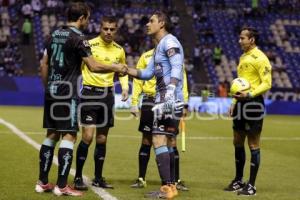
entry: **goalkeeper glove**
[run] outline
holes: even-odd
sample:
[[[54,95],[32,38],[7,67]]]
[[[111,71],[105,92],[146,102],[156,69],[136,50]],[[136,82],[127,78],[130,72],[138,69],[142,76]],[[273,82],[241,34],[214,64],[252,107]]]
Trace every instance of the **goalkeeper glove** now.
[[[161,104],[156,104],[151,110],[153,111],[154,115],[155,118],[160,119],[161,119],[164,113],[163,108],[163,103],[159,103]]]
[[[176,86],[172,84],[170,84],[167,86],[167,90],[165,96],[165,102],[170,101],[176,102],[175,101],[175,92]]]
[[[161,103],[156,105],[152,108],[152,112],[153,111],[156,118],[161,119],[164,114],[172,114],[173,111],[179,110],[183,109],[183,108],[185,104],[184,102],[179,102],[181,101],[174,103],[176,102],[169,101],[167,102]]]

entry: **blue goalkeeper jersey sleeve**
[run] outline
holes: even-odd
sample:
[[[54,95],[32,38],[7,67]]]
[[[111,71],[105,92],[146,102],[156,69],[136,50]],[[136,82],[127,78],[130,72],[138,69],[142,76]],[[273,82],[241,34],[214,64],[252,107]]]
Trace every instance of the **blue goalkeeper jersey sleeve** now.
[[[154,75],[156,79],[156,103],[164,102],[165,101],[164,97],[166,92],[167,86],[170,84],[171,78],[176,78],[178,81],[175,92],[175,99],[178,100],[183,101],[183,94],[182,90],[183,84],[183,72],[184,54],[182,46],[175,36],[168,34],[162,38],[156,47],[153,56],[146,69],[141,71],[140,78],[146,80],[151,79]]]

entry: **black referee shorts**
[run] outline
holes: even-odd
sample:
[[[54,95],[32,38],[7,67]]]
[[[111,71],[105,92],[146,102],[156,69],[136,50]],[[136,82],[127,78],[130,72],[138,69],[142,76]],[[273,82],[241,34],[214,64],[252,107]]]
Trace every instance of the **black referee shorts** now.
[[[113,116],[114,108],[114,94],[113,87],[101,87],[87,86],[83,86],[81,94],[80,105],[79,109],[80,115],[80,122],[82,126],[89,125],[95,125],[99,128],[110,127],[114,127],[114,114]]]
[[[235,106],[233,113],[233,129],[237,132],[243,132],[248,134],[255,133],[260,133],[262,130],[263,122],[265,107],[264,100],[262,96],[260,96],[247,100],[242,101],[238,101]]]
[[[141,107],[141,111],[140,122],[138,130],[143,133],[151,134],[152,132],[153,120],[154,118],[152,109],[154,105],[155,97],[149,96],[145,96],[144,94],[143,99],[142,105]]]

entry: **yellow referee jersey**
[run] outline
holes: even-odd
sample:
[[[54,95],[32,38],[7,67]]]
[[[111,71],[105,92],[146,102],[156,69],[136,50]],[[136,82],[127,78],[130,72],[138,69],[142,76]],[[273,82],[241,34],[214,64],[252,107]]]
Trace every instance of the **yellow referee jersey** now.
[[[249,51],[244,53],[240,58],[239,64],[237,68],[237,76],[240,77],[244,78],[250,82],[251,86],[250,93],[253,97],[261,95],[268,91],[271,88],[272,84],[272,67],[266,55],[257,47],[255,47]]]
[[[155,96],[156,90],[155,91],[156,84],[156,80],[154,76],[151,80],[145,81],[133,78],[133,87],[131,103],[132,106],[137,106],[139,102],[139,98],[141,93],[143,93],[150,96]],[[153,55],[154,49],[152,49],[148,51],[144,53],[143,53],[138,61],[136,68],[139,69],[145,69],[150,61]],[[188,103],[188,96],[187,79],[185,69],[184,72],[183,89],[184,101]]]
[[[121,63],[125,64],[126,63],[125,52],[123,48],[121,46],[114,42],[114,41],[108,44],[104,42],[102,38],[99,36],[88,41],[91,47],[92,54],[96,61],[109,65],[113,63]],[[88,85],[98,87],[110,87],[114,86],[114,72],[108,73],[97,73],[91,72],[85,64],[83,64],[82,67],[83,85]],[[124,77],[119,77],[120,82],[123,90],[128,90],[128,76],[122,76]]]

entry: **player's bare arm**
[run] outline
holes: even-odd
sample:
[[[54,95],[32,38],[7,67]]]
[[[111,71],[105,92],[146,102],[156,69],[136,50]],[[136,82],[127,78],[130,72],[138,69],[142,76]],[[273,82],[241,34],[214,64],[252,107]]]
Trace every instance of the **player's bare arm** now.
[[[248,99],[246,98],[251,98],[251,94],[248,92],[241,92],[237,94],[232,95],[234,96],[233,97],[239,100]]]
[[[40,61],[40,63],[41,75],[44,86],[48,85],[47,84],[48,78],[47,79],[48,75],[48,55],[46,54],[45,53]]]
[[[134,68],[128,68],[127,72],[126,73],[131,76],[138,79],[143,80],[150,80],[154,75],[154,70],[152,66],[153,65],[148,65],[150,66],[143,70],[141,70]]]
[[[122,93],[121,96],[122,94],[122,99],[120,100],[124,101],[127,101],[128,97],[129,99],[128,89],[122,89]]]
[[[86,57],[82,58],[85,63],[88,67],[90,71],[95,72],[106,73],[113,72],[122,73],[126,73],[128,69],[128,68],[126,64],[118,63],[119,64],[114,63],[111,65],[107,65],[97,62],[93,57],[89,56],[90,57]]]

